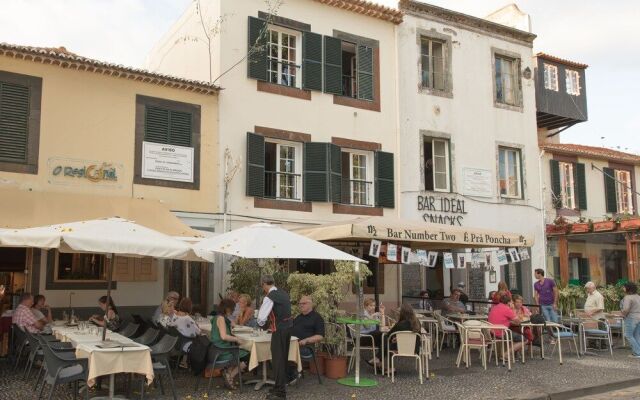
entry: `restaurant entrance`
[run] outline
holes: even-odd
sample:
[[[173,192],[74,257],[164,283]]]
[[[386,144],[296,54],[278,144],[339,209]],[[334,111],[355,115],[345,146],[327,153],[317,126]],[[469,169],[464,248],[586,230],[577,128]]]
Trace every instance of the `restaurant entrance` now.
[[[11,298],[22,293],[26,290],[26,276],[25,271],[27,268],[27,250],[23,248],[0,248],[0,285],[4,285],[5,291],[0,308],[0,314],[6,307],[10,307]]]
[[[188,297],[192,300],[194,313],[198,312],[202,315],[206,315],[210,312],[207,302],[207,263],[201,262],[189,262],[178,260],[172,260],[167,271],[168,277],[165,281],[169,283],[166,291],[175,291],[180,293],[181,297]],[[187,265],[189,265],[189,269],[188,278],[189,280],[187,288]]]

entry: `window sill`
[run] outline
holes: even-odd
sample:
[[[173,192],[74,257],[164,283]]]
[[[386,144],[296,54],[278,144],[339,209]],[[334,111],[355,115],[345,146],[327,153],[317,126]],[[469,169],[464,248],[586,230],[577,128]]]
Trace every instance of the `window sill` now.
[[[498,198],[501,203],[506,204],[523,205],[527,205],[527,200],[520,198],[509,197],[499,196]]]
[[[497,108],[508,110],[512,111],[523,112],[523,106],[521,105],[513,105],[496,101],[494,101],[494,107]]]
[[[31,174],[38,175],[38,164],[31,164],[14,162],[0,161],[0,171],[7,172],[27,174]]]
[[[450,91],[446,91],[419,86],[418,91],[419,94],[430,95],[440,97],[453,99],[453,93]]]
[[[264,198],[254,197],[254,208],[261,208],[282,210],[293,211],[308,212],[312,212],[312,203],[310,202],[290,200],[270,199]]]
[[[356,108],[372,111],[379,112],[381,111],[379,97],[375,97],[373,101],[359,99],[345,96],[333,95],[333,103],[337,105],[341,105]]]
[[[383,207],[359,206],[343,204],[339,204],[333,203],[333,214],[351,214],[355,215],[376,216],[383,216]]]
[[[286,96],[300,99],[305,100],[311,100],[311,91],[288,86],[261,81],[257,81],[257,90],[263,92]]]

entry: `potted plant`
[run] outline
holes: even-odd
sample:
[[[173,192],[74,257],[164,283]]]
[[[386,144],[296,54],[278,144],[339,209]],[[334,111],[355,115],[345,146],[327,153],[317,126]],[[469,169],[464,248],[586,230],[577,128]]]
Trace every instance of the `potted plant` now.
[[[579,220],[571,225],[571,233],[587,233],[589,232],[592,225],[592,221],[591,223],[587,221],[585,217],[580,217]]]
[[[558,302],[558,306],[559,310],[563,315],[567,315],[576,310],[578,301],[585,298],[585,293],[583,288],[579,286],[569,285],[564,285],[558,284],[559,289],[558,291],[559,297]]]
[[[571,226],[568,220],[562,216],[558,216],[553,222],[553,224],[547,224],[546,229],[547,234],[564,234],[568,232]]]
[[[625,213],[620,216],[620,218],[619,225],[621,230],[622,229],[627,230],[631,230],[640,229],[640,217],[633,215],[629,213]]]
[[[606,215],[604,221],[594,222],[593,227],[593,232],[611,231],[616,229],[617,222],[610,216]]]
[[[289,275],[288,281],[291,297],[294,302],[304,295],[308,295],[312,297],[317,312],[321,315],[325,322],[325,334],[322,344],[325,354],[319,353],[318,364],[324,362],[324,368],[325,376],[332,379],[338,379],[347,376],[347,364],[346,333],[343,326],[335,324],[338,314],[338,309],[349,291],[349,286],[354,280],[354,263],[341,261],[334,263],[335,271],[325,275],[316,275],[305,273],[293,273]],[[371,273],[366,266],[361,265],[361,273],[364,278]],[[292,312],[297,313],[297,309],[295,306]]]

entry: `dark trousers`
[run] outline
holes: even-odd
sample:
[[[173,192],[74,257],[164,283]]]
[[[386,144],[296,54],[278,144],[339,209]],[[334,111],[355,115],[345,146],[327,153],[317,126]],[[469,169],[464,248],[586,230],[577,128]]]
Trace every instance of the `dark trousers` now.
[[[286,386],[288,382],[287,366],[291,335],[291,328],[282,328],[277,330],[272,334],[271,343],[272,365],[274,376],[275,385],[272,391],[273,394],[280,397],[286,397]]]

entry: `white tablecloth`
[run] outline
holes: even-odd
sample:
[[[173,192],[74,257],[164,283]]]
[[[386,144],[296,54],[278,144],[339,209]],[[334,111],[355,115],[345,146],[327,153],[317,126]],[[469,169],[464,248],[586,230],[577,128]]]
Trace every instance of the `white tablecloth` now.
[[[150,348],[139,344],[135,347],[124,347],[105,349],[96,346],[101,343],[101,328],[98,335],[87,330],[81,331],[76,327],[52,326],[53,333],[59,340],[72,343],[76,349],[76,358],[88,358],[89,374],[89,383],[91,387],[95,382],[95,377],[120,373],[133,373],[145,375],[148,383],[152,383],[154,376]],[[107,339],[124,343],[135,343],[130,339],[108,330]]]
[[[260,336],[255,337],[250,333],[234,333],[234,335],[240,339],[240,347],[250,352],[249,367],[248,365],[249,370],[256,368],[260,362],[271,360],[271,351],[270,347],[271,343],[271,334],[264,333]],[[290,344],[288,360],[296,363],[300,372],[302,370],[302,366],[298,340],[298,338],[292,336]]]

